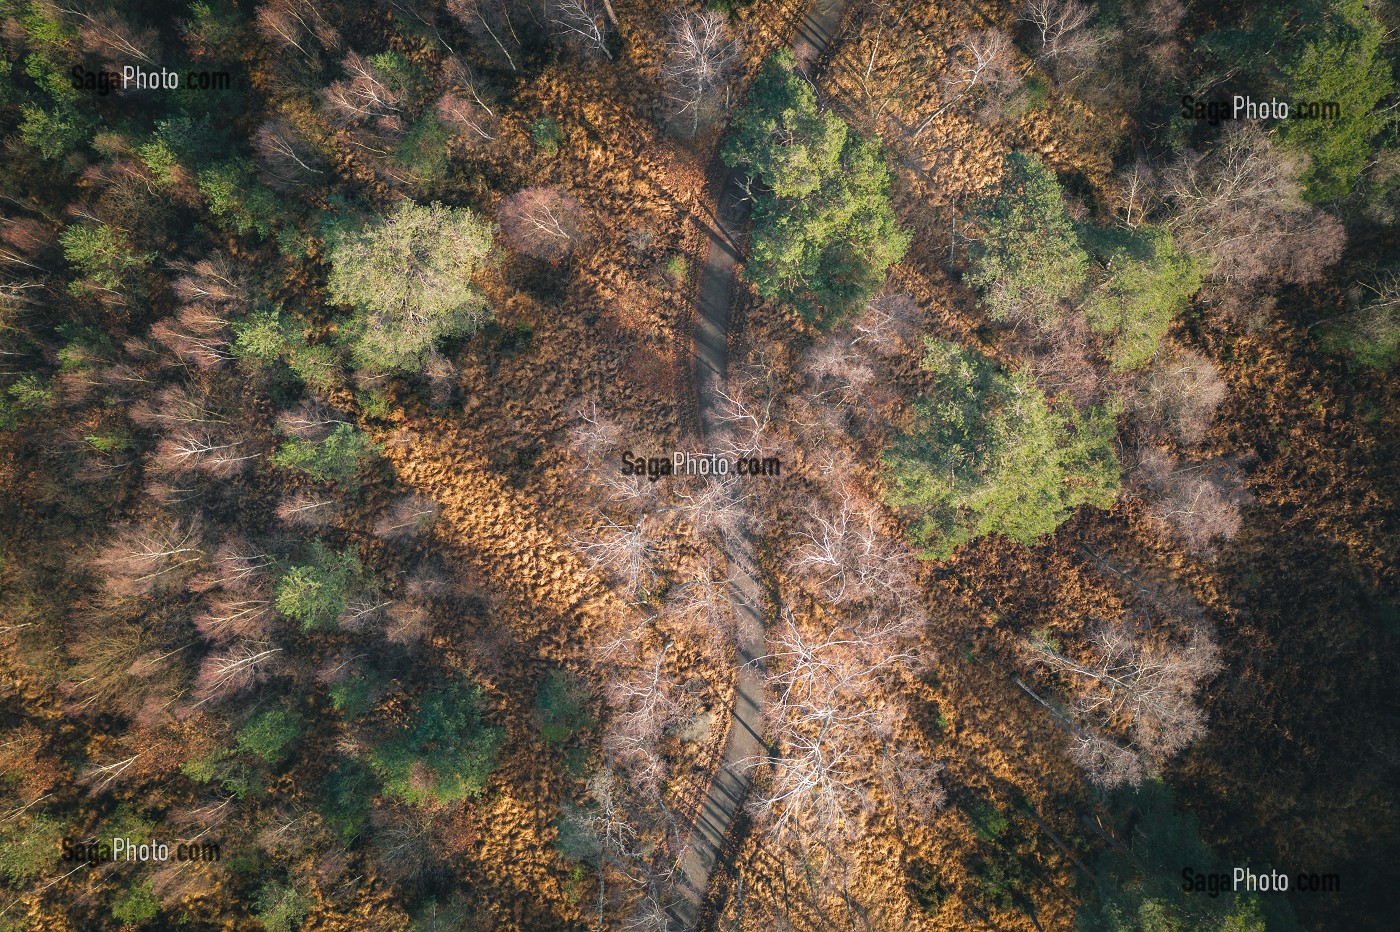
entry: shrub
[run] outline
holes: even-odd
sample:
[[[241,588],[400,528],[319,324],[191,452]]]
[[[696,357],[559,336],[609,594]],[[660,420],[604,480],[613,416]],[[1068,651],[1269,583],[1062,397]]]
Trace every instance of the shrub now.
[[[258,919],[269,932],[291,932],[299,927],[310,911],[310,903],[307,897],[288,884],[273,882],[262,886],[255,897],[255,913]]]
[[[402,201],[387,217],[359,232],[339,235],[331,248],[330,292],[336,301],[356,307],[356,316],[350,327],[352,352],[357,364],[367,368],[391,371],[419,370],[438,340],[475,331],[491,316],[486,300],[470,280],[490,254],[495,228],[467,210],[434,205],[422,206]]]
[[[539,118],[531,126],[530,131],[532,139],[545,153],[552,155],[556,153],[565,139],[562,129],[555,119],[547,115]]]
[[[151,881],[147,879],[132,884],[113,901],[111,912],[114,918],[122,923],[139,924],[150,921],[159,913],[160,904],[154,894]]]
[[[548,744],[558,744],[566,741],[578,732],[591,726],[593,721],[584,704],[584,690],[583,685],[563,671],[554,670],[549,672],[542,681],[535,701],[534,718],[543,740]]]
[[[241,728],[236,739],[239,750],[256,756],[269,765],[280,764],[286,757],[291,745],[301,737],[302,723],[299,717],[293,713],[281,710],[268,710],[257,715]]]
[[[383,780],[385,793],[415,805],[444,805],[481,794],[496,764],[504,736],[503,729],[487,724],[482,716],[480,687],[464,682],[458,682],[426,692],[419,701],[417,712],[371,753],[371,763]]]
[[[360,475],[366,466],[379,452],[379,447],[353,425],[343,423],[337,425],[325,439],[319,442],[295,439],[287,440],[272,458],[273,463],[280,467],[299,471],[318,481],[331,482],[352,491],[359,488]]]
[[[899,436],[882,457],[891,484],[885,498],[911,520],[910,537],[926,557],[947,558],[958,545],[989,533],[1000,533],[1028,544],[1055,530],[1080,504],[1110,507],[1120,487],[1119,465],[1114,451],[1115,419],[1111,410],[1093,409],[1083,416],[1067,403],[1050,403],[1025,373],[1006,373],[985,357],[928,337],[924,368],[938,375],[935,392],[915,403],[913,428]]]

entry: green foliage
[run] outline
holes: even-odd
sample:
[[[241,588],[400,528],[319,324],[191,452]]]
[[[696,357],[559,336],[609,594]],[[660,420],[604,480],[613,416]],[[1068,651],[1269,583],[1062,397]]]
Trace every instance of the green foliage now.
[[[1085,313],[1091,328],[1106,338],[1108,356],[1114,368],[1120,370],[1137,369],[1149,361],[1170,324],[1185,308],[1200,287],[1205,269],[1203,260],[1180,253],[1175,249],[1169,233],[1162,227],[1148,227],[1131,235],[1126,242],[1101,257],[1108,275],[1086,304]]]
[[[371,800],[377,790],[373,775],[361,762],[341,757],[327,773],[322,783],[320,812],[326,824],[344,844],[350,844],[361,832],[368,821],[371,807]]]
[[[584,689],[581,683],[563,671],[552,670],[542,680],[535,700],[534,719],[543,740],[548,744],[561,744],[580,731],[592,726],[593,721],[584,703]]]
[[[14,885],[41,876],[55,867],[61,854],[61,840],[64,834],[63,825],[49,818],[41,815],[28,818],[12,819],[0,825],[0,875]]]
[[[1080,932],[1265,932],[1296,932],[1300,928],[1282,897],[1253,898],[1235,895],[1227,889],[1214,898],[1206,893],[1182,890],[1183,868],[1190,867],[1197,873],[1229,872],[1202,841],[1195,816],[1174,810],[1171,791],[1159,780],[1150,780],[1138,787],[1118,791],[1109,799],[1118,835],[1125,846],[1105,846],[1094,864],[1095,884],[1084,884],[1077,919]]]
[[[395,160],[409,171],[417,184],[427,187],[436,186],[446,179],[449,164],[448,133],[430,109],[415,122],[395,151]]]
[[[336,301],[355,306],[357,314],[351,326],[352,354],[358,365],[375,370],[418,370],[438,340],[475,331],[490,316],[489,306],[470,280],[490,255],[495,227],[464,209],[401,202],[384,218],[361,231],[338,236],[329,253],[332,267],[328,288]]]
[[[1294,102],[1336,102],[1341,112],[1335,119],[1299,119],[1296,113],[1278,125],[1283,143],[1309,155],[1312,161],[1303,176],[1305,199],[1322,201],[1348,194],[1370,157],[1374,140],[1391,119],[1376,110],[1378,104],[1395,92],[1395,86],[1390,65],[1380,50],[1386,31],[1363,0],[1332,0],[1322,21],[1299,32],[1309,39],[1284,67],[1288,97]]]
[[[882,457],[891,483],[885,499],[911,519],[910,536],[926,557],[945,559],[960,544],[990,533],[1000,533],[1028,544],[1053,531],[1081,504],[1110,507],[1120,487],[1120,472],[1114,449],[1114,412],[1097,408],[1082,416],[1067,403],[1050,403],[1026,373],[1005,373],[986,357],[928,337],[923,367],[939,376],[933,394],[915,402],[913,429],[900,435]]]
[[[139,924],[150,921],[160,912],[160,904],[154,893],[151,879],[143,879],[131,884],[113,901],[111,911],[114,918],[122,923]]]
[[[536,120],[530,127],[531,137],[541,150],[550,155],[555,154],[566,139],[559,123],[552,117],[545,115]]]
[[[1395,289],[1396,293],[1381,297],[1358,310],[1326,324],[1320,330],[1320,345],[1325,351],[1350,356],[1359,365],[1381,370],[1392,368],[1400,359],[1400,289]]]
[[[236,741],[239,750],[256,756],[266,763],[274,766],[281,763],[287,756],[291,746],[301,737],[303,726],[300,717],[294,713],[283,710],[275,709],[262,712],[247,722],[238,733]],[[279,585],[279,609],[281,608]]]
[[[166,186],[173,185],[178,178],[179,159],[167,141],[158,137],[152,139],[137,149],[137,154],[159,183]]]
[[[401,52],[390,50],[370,56],[370,63],[376,75],[394,95],[411,99],[421,96],[427,88],[427,81],[422,71],[408,60]]]
[[[361,717],[373,708],[375,694],[383,684],[383,677],[376,673],[356,672],[332,685],[329,690],[329,696],[332,707],[345,719],[350,720]]]
[[[969,812],[969,818],[975,833],[985,840],[994,841],[1004,834],[1009,826],[1009,819],[993,802],[985,800],[973,806]]]
[[[349,491],[358,490],[361,474],[367,465],[379,453],[379,447],[353,425],[343,423],[337,425],[325,439],[319,442],[294,439],[286,441],[272,457],[273,464],[283,468],[298,470],[318,481],[331,482]]]
[[[292,347],[300,343],[299,335],[293,333],[288,323],[284,321],[279,307],[268,310],[256,311],[233,324],[234,337],[231,347],[233,354],[241,359],[266,364],[276,361]]]
[[[837,115],[819,111],[812,87],[796,73],[791,55],[783,50],[768,58],[750,90],[749,102],[734,116],[732,134],[721,155],[729,166],[747,166],[756,185],[753,216],[752,254],[745,273],[762,296],[790,303],[809,321],[825,328],[869,300],[882,285],[889,266],[901,259],[911,240],[898,226],[889,202],[889,176],[878,145],[850,131]]]
[[[25,414],[35,413],[42,410],[52,402],[55,396],[55,389],[44,379],[36,373],[25,373],[9,386],[7,392],[16,411]]]
[[[205,197],[210,213],[224,222],[232,230],[241,236],[255,231],[261,237],[270,237],[285,220],[285,209],[275,194],[256,180],[256,169],[247,159],[231,159],[198,172],[198,183],[201,194]]]
[[[22,108],[23,119],[20,125],[20,137],[24,143],[36,149],[48,160],[60,161],[89,139],[92,124],[73,105],[59,105],[47,108],[26,102]]]
[[[91,222],[84,222],[67,227],[59,237],[66,259],[89,281],[104,289],[115,290],[121,287],[125,273],[139,268],[153,257],[136,253],[118,230],[106,224]],[[80,291],[85,287],[76,282],[74,288]]]
[[[467,682],[458,682],[429,691],[421,697],[416,714],[371,753],[371,764],[384,781],[384,792],[414,805],[444,805],[482,794],[496,765],[505,732],[483,721],[480,688]]]
[[[217,51],[229,47],[240,38],[239,20],[235,8],[221,5],[217,7],[202,0],[197,0],[190,5],[191,16],[183,25],[186,38],[196,51]]]
[[[328,392],[340,386],[343,375],[342,371],[341,354],[333,347],[322,344],[309,344],[299,343],[293,345],[287,355],[287,361],[291,369],[307,386],[322,392]]]
[[[290,567],[277,583],[275,602],[278,612],[301,623],[305,630],[333,628],[345,608],[352,589],[362,580],[362,567],[353,549],[349,548],[338,552],[331,550],[318,540],[313,543],[311,550],[312,562]]]
[[[972,267],[965,279],[981,290],[983,300],[994,319],[1012,318],[1034,320],[1047,327],[1059,320],[1059,302],[1077,297],[1087,275],[1088,257],[1080,247],[1057,181],[1037,155],[1014,151],[1007,156],[1003,178],[995,190],[973,202],[967,218],[979,234],[970,247]]]
[[[259,890],[255,898],[255,910],[257,918],[269,932],[292,932],[300,926],[310,910],[310,900],[288,883],[267,883]]]

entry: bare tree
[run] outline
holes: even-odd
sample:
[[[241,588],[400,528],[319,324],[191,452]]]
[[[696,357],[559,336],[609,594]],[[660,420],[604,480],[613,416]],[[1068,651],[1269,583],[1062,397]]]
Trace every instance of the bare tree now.
[[[372,122],[382,131],[393,133],[401,131],[403,106],[400,95],[380,78],[369,60],[351,50],[342,63],[347,76],[323,90],[322,95],[332,119],[342,126]]]
[[[917,602],[917,593],[912,581],[912,561],[906,548],[890,541],[881,529],[879,512],[875,505],[849,489],[839,488],[830,502],[823,502],[809,509],[794,533],[797,542],[792,551],[788,566],[793,574],[808,581],[825,600],[837,603],[874,599],[892,600],[902,610]],[[899,616],[913,621],[914,613],[900,611]]]
[[[784,610],[782,626],[769,633],[774,646],[766,660],[774,671],[771,677],[772,700],[765,721],[774,752],[764,759],[772,769],[771,777],[754,794],[749,807],[777,837],[808,836],[833,840],[856,830],[855,816],[870,807],[872,797],[866,784],[873,774],[868,750],[882,745],[892,732],[886,705],[866,702],[886,672],[912,657],[899,649],[896,629],[858,634],[835,623],[816,633],[807,632],[790,610]]]
[[[519,54],[521,43],[511,13],[513,4],[508,0],[447,0],[446,6],[449,13],[476,35],[485,39],[501,53],[507,65],[514,71],[518,70],[515,56]]]
[[[663,75],[668,97],[676,108],[674,119],[688,118],[692,138],[697,133],[711,95],[725,86],[742,51],[739,42],[731,37],[727,17],[715,9],[673,13]]]
[[[1153,364],[1139,394],[1133,402],[1134,410],[1147,424],[1170,433],[1183,443],[1194,444],[1202,440],[1214,419],[1216,410],[1229,392],[1214,364],[1205,356],[1187,347],[1178,347],[1168,355],[1160,356]]]
[[[598,12],[589,0],[556,0],[549,9],[548,18],[557,36],[575,47],[584,55],[600,52],[611,61],[613,56],[607,46],[607,25],[602,14]]]
[[[556,187],[532,187],[523,189],[503,201],[498,216],[502,232],[517,250],[533,257],[553,262],[561,261],[573,251],[582,236],[582,206],[580,201]]]
[[[1241,508],[1249,499],[1242,474],[1238,467],[1227,461],[1218,459],[1192,464],[1185,468],[1178,468],[1175,459],[1164,451],[1149,449],[1140,454],[1138,466],[1132,473],[1132,485],[1142,490],[1150,502],[1150,514],[1162,527],[1181,539],[1191,551],[1210,553],[1218,541],[1234,539],[1242,526]]]
[[[1186,249],[1209,259],[1211,279],[1223,283],[1247,283],[1278,277],[1294,285],[1315,281],[1341,254],[1346,236],[1339,222],[1328,214],[1303,202],[1301,195],[1301,158],[1274,146],[1264,132],[1253,124],[1243,123],[1229,127],[1216,147],[1207,153],[1188,152],[1162,172],[1172,210],[1168,223],[1176,240]]]
[[[241,641],[230,647],[216,651],[206,656],[195,679],[194,692],[200,703],[224,699],[270,677],[278,668],[282,649],[263,642]]]
[[[998,104],[1021,83],[1021,75],[1014,65],[1014,49],[1008,37],[1001,30],[987,29],[966,34],[950,49],[948,66],[939,82],[942,104],[912,133],[915,139],[922,135],[936,118],[966,100],[974,100],[976,109],[989,104]]]
[[[438,513],[438,506],[436,502],[426,497],[414,494],[410,494],[396,497],[385,514],[376,519],[373,530],[376,536],[393,540],[400,540],[417,536],[430,529]]]
[[[864,310],[852,323],[851,328],[855,335],[850,345],[864,348],[881,355],[894,355],[904,350],[917,334],[920,312],[917,302],[906,292],[882,295],[870,301]]]
[[[262,37],[283,50],[295,49],[313,66],[319,63],[319,51],[333,49],[340,45],[340,37],[334,27],[322,15],[317,4],[309,0],[270,0],[259,5],[255,16],[256,28]]]
[[[601,514],[599,523],[583,532],[572,535],[571,539],[576,549],[589,560],[595,570],[602,570],[626,593],[635,596],[652,580],[657,552],[651,529],[652,517],[644,516],[633,524],[622,524]]]
[[[270,186],[281,191],[289,191],[312,184],[325,170],[324,162],[313,147],[293,124],[285,118],[277,117],[263,123],[253,137],[252,146]]]
[[[481,144],[495,140],[499,129],[499,120],[495,111],[488,101],[489,94],[481,81],[455,57],[444,64],[442,79],[448,88],[434,105],[438,120],[466,144]]]
[[[1021,19],[1032,27],[1037,60],[1053,66],[1062,62],[1081,61],[1091,56],[1099,43],[1088,26],[1095,12],[1092,5],[1076,0],[1027,0],[1021,10]]]
[[[197,518],[185,521],[169,516],[158,516],[144,522],[128,526],[117,533],[92,562],[92,568],[101,577],[108,592],[117,596],[137,596],[182,586],[203,561],[205,553],[201,543],[202,527]]]
[[[612,454],[622,440],[622,428],[617,422],[602,412],[595,401],[576,402],[571,417],[571,422],[568,432],[568,441],[571,449],[590,463],[595,463]]]
[[[301,490],[284,497],[276,509],[276,515],[282,521],[294,527],[321,528],[326,526],[337,519],[339,515],[339,506],[333,498],[310,491]]]
[[[1205,715],[1195,700],[1196,690],[1220,668],[1216,645],[1201,625],[1195,626],[1185,643],[1175,643],[1141,630],[1132,618],[1120,624],[1101,622],[1094,626],[1084,650],[1071,656],[1045,637],[1032,637],[1024,643],[1030,664],[1053,671],[1073,684],[1072,714],[1084,731],[1076,736],[1075,757],[1094,767],[1087,775],[1105,786],[1128,779],[1137,771],[1122,760],[1123,746],[1108,736],[1112,732],[1121,733],[1149,770],[1154,770],[1205,732]]]

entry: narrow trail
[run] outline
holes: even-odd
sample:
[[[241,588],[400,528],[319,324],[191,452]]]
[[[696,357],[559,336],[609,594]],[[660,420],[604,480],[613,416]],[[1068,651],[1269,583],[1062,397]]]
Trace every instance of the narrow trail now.
[[[753,764],[766,750],[761,734],[765,697],[765,615],[767,600],[760,580],[754,541],[745,531],[726,535],[723,545],[727,561],[739,667],[727,743],[699,811],[680,867],[679,898],[668,908],[672,918],[684,929],[695,929],[701,920],[710,878],[749,789]],[[741,259],[740,240],[749,211],[738,173],[731,174],[726,180],[712,226],[708,226],[709,254],[700,278],[699,311],[694,335],[696,366],[695,374],[701,427],[706,436],[714,432],[716,405],[727,375],[730,310],[737,268]],[[808,75],[824,53],[842,19],[849,0],[817,0],[798,27],[791,48],[799,70]]]

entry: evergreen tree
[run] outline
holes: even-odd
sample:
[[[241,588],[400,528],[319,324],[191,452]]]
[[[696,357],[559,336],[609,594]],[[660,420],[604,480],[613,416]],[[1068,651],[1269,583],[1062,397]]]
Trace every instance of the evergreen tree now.
[[[332,482],[350,491],[358,489],[362,471],[379,451],[378,446],[351,424],[337,424],[323,441],[293,439],[286,441],[272,457],[274,465],[299,471],[318,481]]]
[[[1175,249],[1169,233],[1162,227],[1147,227],[1140,231],[1113,237],[1114,242],[1101,251],[1095,250],[1105,266],[1106,277],[1085,305],[1085,314],[1092,329],[1106,338],[1106,354],[1116,370],[1136,369],[1146,364],[1154,354],[1162,336],[1200,288],[1205,264],[1201,259],[1183,255]],[[1092,245],[1095,238],[1104,239],[1103,233],[1089,230],[1086,236]]]
[[[1012,152],[1007,156],[1003,178],[995,190],[973,202],[967,218],[978,233],[970,248],[972,267],[966,280],[980,289],[983,301],[994,319],[1032,320],[1043,326],[1053,326],[1060,317],[1060,302],[1078,297],[1088,270],[1088,258],[1079,244],[1055,176],[1034,153]]]
[[[1120,487],[1119,465],[1114,451],[1115,421],[1112,410],[1095,409],[1081,416],[1068,402],[1049,402],[1027,374],[1005,372],[983,356],[928,337],[924,368],[938,375],[934,393],[914,403],[914,425],[898,437],[883,457],[890,484],[885,499],[911,519],[910,536],[926,557],[947,558],[958,545],[990,533],[1000,533],[1028,544],[1055,530],[1080,504],[1110,507]]]
[[[445,805],[470,797],[480,796],[496,766],[504,735],[503,729],[484,722],[480,687],[462,681],[429,691],[421,697],[416,714],[393,733],[371,753],[371,764],[383,779],[385,793],[415,805]]]
[[[795,72],[792,56],[784,51],[770,56],[752,87],[748,103],[734,118],[732,136],[721,155],[728,166],[746,166],[754,189],[752,255],[745,272],[762,296],[791,303],[810,321],[825,328],[868,301],[882,286],[888,267],[903,258],[910,237],[899,228],[889,202],[889,176],[878,145],[850,131],[837,115],[819,110],[812,87]]]
[[[438,340],[475,331],[491,314],[485,298],[470,280],[490,255],[495,227],[464,209],[400,202],[386,218],[362,230],[337,236],[330,253],[332,268],[329,285],[334,300],[357,308],[351,327],[353,358],[361,367],[401,372],[420,369]]]
[[[353,550],[333,551],[317,540],[312,547],[311,562],[290,567],[277,584],[275,603],[278,611],[287,617],[300,622],[305,630],[335,627],[339,617],[346,607],[351,590],[361,579],[361,565]]]
[[[1337,103],[1340,113],[1333,119],[1303,119],[1296,112],[1278,124],[1282,142],[1309,155],[1311,162],[1303,177],[1305,197],[1311,201],[1328,200],[1348,193],[1370,158],[1376,137],[1391,119],[1376,110],[1378,104],[1396,91],[1389,61],[1380,53],[1385,30],[1362,0],[1335,0],[1317,25],[1299,32],[1311,38],[1286,64],[1284,80],[1288,98],[1295,103]]]

